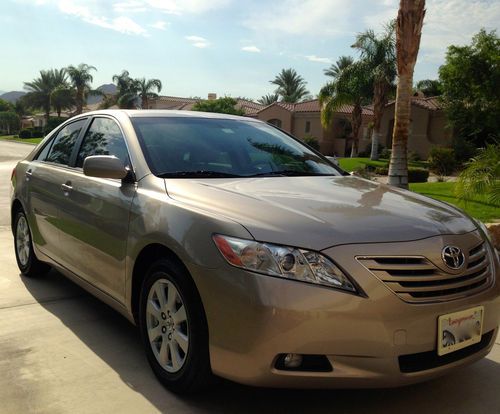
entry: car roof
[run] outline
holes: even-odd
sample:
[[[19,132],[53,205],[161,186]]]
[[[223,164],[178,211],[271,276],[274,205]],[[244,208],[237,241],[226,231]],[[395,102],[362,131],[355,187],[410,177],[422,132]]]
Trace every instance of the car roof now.
[[[221,119],[260,122],[261,124],[262,121],[253,118],[241,116],[218,113],[213,113],[196,111],[174,110],[156,110],[154,109],[142,110],[108,109],[110,110],[101,110],[93,111],[82,114],[83,115],[115,115],[119,113],[123,113],[127,115],[131,118],[146,117],[184,117],[210,119]]]

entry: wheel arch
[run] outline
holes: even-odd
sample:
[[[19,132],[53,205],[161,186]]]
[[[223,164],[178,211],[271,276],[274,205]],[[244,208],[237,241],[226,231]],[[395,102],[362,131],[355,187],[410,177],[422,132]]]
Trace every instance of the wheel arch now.
[[[19,211],[24,211],[24,208],[20,200],[16,198],[16,199],[13,200],[11,206],[11,229],[13,233],[14,231],[14,226],[15,214]]]
[[[202,303],[200,295],[195,283],[187,267],[175,252],[162,243],[152,243],[143,247],[137,256],[133,266],[130,299],[131,309],[134,321],[138,324],[139,307],[141,286],[146,272],[150,265],[157,260],[166,258],[174,262],[183,268],[198,296],[200,303]]]

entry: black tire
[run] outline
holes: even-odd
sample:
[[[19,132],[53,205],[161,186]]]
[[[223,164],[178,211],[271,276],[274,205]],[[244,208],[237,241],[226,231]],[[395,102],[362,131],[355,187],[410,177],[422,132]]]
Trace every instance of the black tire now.
[[[173,392],[186,394],[201,391],[211,384],[213,377],[211,372],[208,345],[208,329],[204,310],[197,290],[190,276],[184,268],[176,262],[168,259],[160,259],[152,264],[147,271],[140,293],[139,326],[148,361],[154,373],[161,383]],[[176,372],[170,372],[162,367],[153,351],[153,346],[149,339],[147,323],[147,310],[148,296],[154,284],[164,279],[174,285],[180,296],[186,312],[186,329],[189,339],[187,353],[184,354],[184,361],[182,367]],[[159,320],[159,324],[168,322]]]
[[[17,265],[24,276],[31,277],[36,277],[45,275],[50,269],[49,265],[38,260],[34,251],[31,234],[28,221],[25,214],[22,210],[17,210],[14,220],[13,232],[14,236],[14,247]],[[27,258],[24,256],[22,260],[18,251],[18,241],[19,222],[23,220],[27,229],[26,237],[27,237],[25,244],[27,247]]]

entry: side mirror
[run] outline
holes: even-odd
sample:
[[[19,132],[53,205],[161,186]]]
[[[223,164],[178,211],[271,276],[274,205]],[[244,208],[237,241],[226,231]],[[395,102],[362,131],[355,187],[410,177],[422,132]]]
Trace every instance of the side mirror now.
[[[117,179],[123,179],[127,176],[129,172],[121,160],[114,156],[100,155],[95,156],[89,156],[84,160],[83,169],[84,174],[88,176],[95,177]]]

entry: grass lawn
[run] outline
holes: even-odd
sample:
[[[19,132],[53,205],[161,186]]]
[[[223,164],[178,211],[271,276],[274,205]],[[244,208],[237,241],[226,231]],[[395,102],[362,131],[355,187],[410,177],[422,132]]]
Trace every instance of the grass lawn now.
[[[25,138],[27,139],[20,138],[16,138],[12,135],[8,135],[6,136],[0,136],[0,140],[13,141],[26,143],[37,144],[42,141],[43,138]]]
[[[372,161],[368,158],[340,158],[339,161],[340,167],[346,171],[350,172],[355,170],[359,167],[367,166],[378,167],[388,167],[390,161],[386,159],[381,159],[376,161]],[[410,162],[409,165],[411,167],[426,168],[428,163],[420,161],[415,162]]]
[[[470,215],[484,222],[490,222],[500,219],[500,205],[495,205],[490,203],[483,197],[476,197],[469,200],[465,203],[458,200],[454,194],[455,182],[436,182],[434,183],[414,183],[410,184],[410,190],[414,191],[423,195],[427,196],[450,203],[464,210]]]

